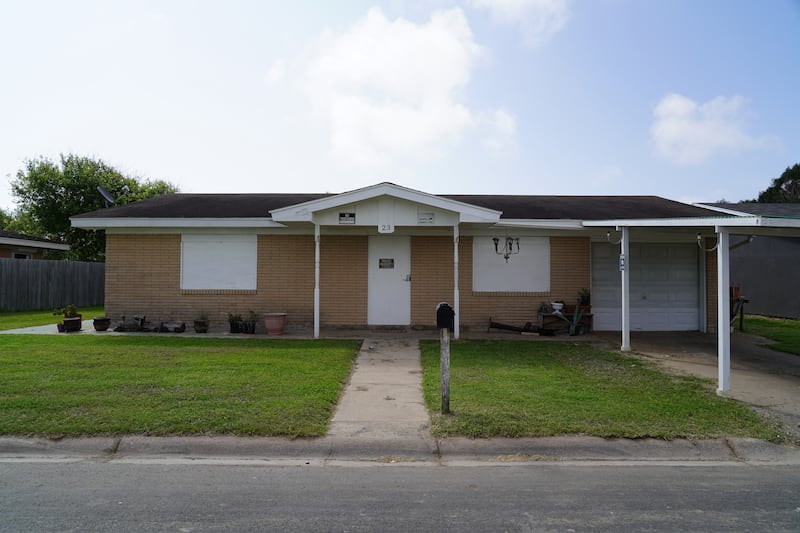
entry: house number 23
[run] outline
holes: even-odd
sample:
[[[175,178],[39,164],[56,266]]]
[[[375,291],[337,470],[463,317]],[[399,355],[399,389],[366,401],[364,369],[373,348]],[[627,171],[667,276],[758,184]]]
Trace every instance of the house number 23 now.
[[[378,232],[381,233],[393,233],[394,231],[394,225],[392,224],[379,224],[378,227]]]

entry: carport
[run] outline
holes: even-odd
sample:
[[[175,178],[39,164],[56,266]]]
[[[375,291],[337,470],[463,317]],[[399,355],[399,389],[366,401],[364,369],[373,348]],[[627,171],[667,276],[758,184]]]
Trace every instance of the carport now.
[[[718,394],[725,394],[731,390],[730,375],[731,333],[730,326],[730,249],[744,244],[752,237],[771,236],[800,237],[800,218],[747,215],[734,211],[718,209],[721,215],[717,217],[663,219],[629,219],[594,221],[583,221],[585,227],[606,228],[610,242],[619,245],[619,267],[621,279],[621,351],[631,351],[631,328],[630,253],[631,233],[657,235],[684,236],[687,242],[695,242],[705,252],[716,252],[717,352]]]

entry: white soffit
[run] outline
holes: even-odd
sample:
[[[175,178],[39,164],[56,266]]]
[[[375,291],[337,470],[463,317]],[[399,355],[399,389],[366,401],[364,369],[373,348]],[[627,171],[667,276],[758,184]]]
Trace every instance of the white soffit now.
[[[777,218],[749,215],[747,216],[707,217],[687,218],[653,219],[626,219],[586,221],[582,222],[585,227],[716,227],[739,228],[757,227],[772,228],[800,228],[800,218]]]
[[[584,225],[581,220],[559,219],[504,219],[494,225],[497,227],[521,228],[544,229],[556,229],[579,230],[584,229]]]
[[[440,197],[419,191],[384,182],[379,184],[332,196],[277,209],[270,212],[274,221],[285,222],[312,222],[314,213],[320,211],[375,198],[382,196],[388,196],[453,212],[459,213],[459,222],[498,222],[502,212]]]

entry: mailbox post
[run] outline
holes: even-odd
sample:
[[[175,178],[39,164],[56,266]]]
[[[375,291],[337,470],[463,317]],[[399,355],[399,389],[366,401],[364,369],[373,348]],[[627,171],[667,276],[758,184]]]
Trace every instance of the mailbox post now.
[[[449,406],[450,394],[450,337],[449,333],[454,330],[454,321],[455,313],[452,307],[445,302],[440,302],[436,308],[436,313],[437,327],[440,331],[440,362],[441,384],[441,410],[442,414],[449,414],[450,410]]]

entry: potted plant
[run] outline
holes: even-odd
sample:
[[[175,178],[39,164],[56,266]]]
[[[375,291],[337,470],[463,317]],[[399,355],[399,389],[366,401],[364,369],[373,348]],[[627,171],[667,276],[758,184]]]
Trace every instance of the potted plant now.
[[[80,331],[82,324],[82,315],[78,312],[77,308],[73,303],[62,308],[55,310],[52,314],[62,314],[64,317],[62,324],[59,325],[59,331],[68,332]]]
[[[279,335],[283,334],[287,313],[273,313],[264,313],[264,323],[268,335]]]
[[[209,329],[209,317],[206,311],[200,311],[194,321],[194,329],[196,333],[207,333]]]
[[[583,312],[587,313],[591,312],[591,294],[588,288],[582,288],[578,294],[578,302]]]
[[[242,333],[252,334],[256,333],[255,332],[256,322],[258,319],[258,315],[252,310],[248,312],[248,316],[247,320],[242,321]]]
[[[242,315],[237,313],[229,313],[228,318],[230,329],[230,333],[240,333],[242,330]]]
[[[93,318],[93,324],[95,331],[101,332],[106,331],[109,329],[112,320],[108,317],[102,316],[104,317],[97,317]]]

